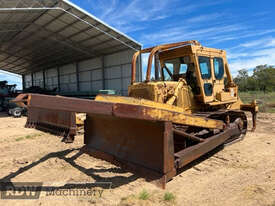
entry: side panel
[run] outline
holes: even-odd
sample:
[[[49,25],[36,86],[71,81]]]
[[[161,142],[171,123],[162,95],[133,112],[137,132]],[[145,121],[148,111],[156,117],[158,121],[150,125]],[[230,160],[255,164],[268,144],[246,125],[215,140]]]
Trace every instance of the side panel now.
[[[131,64],[132,56],[135,51],[130,50],[126,50],[117,53],[87,60],[78,62],[78,76],[77,74],[76,63],[66,65],[59,67],[60,92],[63,93],[77,92],[77,75],[79,78],[79,92],[97,92],[104,89],[109,90],[116,90],[118,95],[128,96],[128,86],[130,85],[131,77]],[[57,68],[53,68],[45,70],[45,85],[46,89],[53,89],[58,87],[58,73]],[[34,86],[39,86],[43,88],[44,84],[43,79],[43,72],[42,70],[33,74],[34,80],[33,78]],[[31,74],[27,74],[25,77],[25,88],[32,86]],[[137,69],[137,80],[141,80],[141,70]],[[140,67],[140,61],[137,61],[138,68]]]
[[[57,68],[51,68],[53,69],[49,69],[45,71],[45,81],[46,81],[45,85],[47,89],[51,89],[58,88],[58,73]]]
[[[77,91],[77,86],[76,68],[76,64],[71,64],[67,65],[60,67],[60,86],[61,92],[73,92]]]
[[[131,77],[131,65],[132,57],[135,52],[131,50],[127,50],[121,52],[110,55],[108,55],[104,57],[104,67],[105,85],[105,89],[111,89],[116,90],[117,94],[126,96],[128,93],[128,86],[130,85]],[[141,75],[138,68],[137,71],[137,80],[139,80]],[[139,68],[139,60],[137,63]]]
[[[25,78],[24,84],[26,84],[24,86],[26,87],[24,88],[28,88],[32,86],[32,78],[31,74],[26,74],[28,75],[25,75],[24,79]]]
[[[42,88],[43,88],[44,84],[43,86],[43,73],[44,72],[41,71],[33,73],[33,79],[34,77],[33,83],[34,85],[32,86],[38,86]]]
[[[89,60],[83,61],[79,63],[79,79],[80,91],[83,92],[87,92],[91,91],[95,92],[103,89],[103,65],[102,58],[98,57],[100,58],[96,58]]]

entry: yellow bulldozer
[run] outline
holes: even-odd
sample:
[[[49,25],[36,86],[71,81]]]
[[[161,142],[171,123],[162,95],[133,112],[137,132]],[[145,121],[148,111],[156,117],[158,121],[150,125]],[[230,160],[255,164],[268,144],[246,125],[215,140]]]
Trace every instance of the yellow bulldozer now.
[[[26,126],[38,129],[42,128],[48,131],[57,131],[63,134],[66,139],[73,140],[76,130],[75,113],[86,113],[86,118],[84,126],[84,151],[95,157],[106,160],[143,176],[149,181],[154,181],[164,188],[166,183],[174,177],[181,168],[217,147],[224,144],[229,144],[243,138],[247,131],[247,117],[244,111],[252,112],[253,124],[252,130],[256,129],[256,116],[258,107],[255,101],[250,104],[243,104],[238,94],[238,88],[232,79],[224,50],[203,47],[199,42],[195,40],[163,45],[142,50],[135,53],[132,60],[132,80],[128,90],[128,97],[109,95],[98,95],[94,101],[82,99],[32,94],[23,94],[17,97],[16,102],[23,103],[28,107],[29,114]],[[145,82],[136,82],[136,63],[139,55],[149,53]]]

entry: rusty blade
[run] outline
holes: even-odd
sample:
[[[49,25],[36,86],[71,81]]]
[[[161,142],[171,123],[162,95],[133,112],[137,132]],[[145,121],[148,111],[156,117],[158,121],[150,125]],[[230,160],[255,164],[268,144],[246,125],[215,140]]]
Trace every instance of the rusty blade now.
[[[112,104],[102,102],[98,102],[90,100],[76,98],[72,98],[59,96],[54,96],[35,94],[29,94],[30,98],[29,105],[27,106],[32,107],[33,107],[45,109],[50,109],[55,110],[72,112],[87,113],[91,112],[95,114],[107,114],[111,115],[112,113]]]
[[[77,130],[75,113],[73,112],[60,111],[45,109],[37,108],[33,107],[29,107],[28,112],[28,116],[26,126],[28,128],[34,128],[41,131],[48,132],[52,134],[64,137],[65,139],[69,138],[73,139],[76,134]]]
[[[210,119],[205,118],[173,111],[145,106],[138,105],[126,104],[107,102],[101,102],[76,98],[72,98],[55,96],[40,95],[34,94],[30,94],[29,107],[34,107],[38,108],[64,111],[84,113],[93,114],[102,114],[114,116],[124,118],[130,118],[146,120],[157,121],[170,121],[175,123],[201,127],[206,128],[219,129],[223,129],[224,125],[223,121]]]

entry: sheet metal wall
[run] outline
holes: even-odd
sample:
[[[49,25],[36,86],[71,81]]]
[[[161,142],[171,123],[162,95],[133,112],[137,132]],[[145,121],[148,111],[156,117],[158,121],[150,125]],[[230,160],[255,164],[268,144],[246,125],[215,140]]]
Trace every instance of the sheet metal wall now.
[[[128,87],[130,85],[131,77],[131,62],[134,51],[130,50],[128,50],[121,52],[84,61],[62,66],[58,68],[53,68],[45,70],[40,71],[32,74],[25,75],[24,85],[26,89],[32,85],[32,75],[33,77],[33,86],[39,86],[43,88],[44,84],[43,79],[45,80],[45,88],[50,89],[58,88],[60,86],[59,90],[61,93],[68,92],[96,92],[105,89],[116,90],[117,94],[122,95],[127,95]],[[137,78],[138,80],[142,77],[138,69],[137,74]],[[46,77],[43,78],[43,72]],[[138,63],[139,66],[139,60]]]
[[[55,88],[58,88],[58,72],[57,68],[55,68],[51,69],[45,70],[45,82],[46,80],[45,84],[46,88],[51,90]]]

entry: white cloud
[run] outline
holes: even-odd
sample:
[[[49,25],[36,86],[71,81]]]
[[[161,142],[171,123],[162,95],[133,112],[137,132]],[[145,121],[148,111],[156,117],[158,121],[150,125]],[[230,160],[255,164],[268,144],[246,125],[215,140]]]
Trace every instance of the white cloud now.
[[[165,19],[171,15],[170,10],[170,5],[172,5],[174,1],[179,1],[177,0],[166,0],[156,1],[150,0],[146,1],[140,0],[133,0],[129,2],[131,3],[126,3],[121,1],[113,0],[109,1],[105,0],[101,1],[97,0],[98,1],[92,1],[97,3],[102,6],[93,9],[98,10],[98,13],[100,13],[99,18],[100,18],[108,23],[125,32],[123,27],[134,27],[136,22],[155,21]]]
[[[194,1],[192,0],[160,0],[162,1],[149,0],[145,1],[141,0],[124,1],[112,0],[90,0],[94,4],[99,3],[100,7],[100,18],[124,32],[140,31],[135,37],[146,46],[151,46],[164,43],[174,42],[194,39],[201,41],[204,45],[212,47],[230,46],[227,50],[230,63],[234,74],[241,68],[251,69],[260,64],[275,64],[275,37],[274,39],[275,28],[261,28],[255,27],[256,21],[262,23],[267,17],[269,13],[265,11],[252,14],[246,18],[241,14],[237,14],[233,11],[224,9],[222,12],[206,13],[207,9],[216,5],[230,2],[231,0]],[[143,65],[147,66],[148,54],[143,57]],[[165,24],[151,25],[165,19]],[[251,24],[252,17],[255,24]],[[180,20],[175,21],[179,16]]]
[[[199,40],[207,40],[218,36],[228,32],[240,31],[246,29],[245,26],[237,24],[234,24],[230,25],[216,26],[205,28],[199,28],[195,29],[191,26],[175,26],[168,28],[163,29],[157,32],[146,34],[145,34],[141,37],[141,41],[145,44],[151,43],[156,44],[167,42],[173,42],[185,40],[192,40],[190,39]]]
[[[209,40],[214,40],[210,43],[212,44],[216,44],[228,41],[245,39],[255,37],[266,36],[264,35],[275,33],[275,29],[259,30],[260,31],[254,30],[249,30],[245,29],[241,31],[239,31],[236,33],[220,35],[214,36],[209,38]],[[234,49],[242,47],[240,46],[242,45],[237,45],[235,46],[230,48],[230,49]]]
[[[269,50],[266,50],[266,48],[271,48],[275,47],[275,38],[271,37],[265,37],[258,39],[239,44],[240,45],[235,46],[232,48],[227,49],[228,53],[228,57],[232,59],[243,57],[256,57],[268,54]],[[267,54],[266,51],[267,51],[268,51]]]
[[[219,0],[203,1],[198,2],[200,1],[193,2],[195,1],[192,0],[188,0],[190,1],[180,1],[184,3],[183,9],[179,9],[180,12],[189,13],[195,12],[195,11],[200,9],[204,7],[214,6],[217,5],[225,3],[231,1],[229,0]]]
[[[269,45],[270,44],[272,43],[272,38],[271,40],[266,38],[267,37],[260,39],[259,39],[252,41],[247,42],[242,44],[240,44],[240,47],[250,48],[253,47],[265,47],[267,45],[267,41]]]
[[[104,21],[120,30],[127,33],[137,31],[137,29],[132,30],[136,24],[137,23],[150,23],[153,21],[157,21],[161,20],[166,19],[172,16],[183,15],[189,14],[198,10],[202,8],[216,5],[224,3],[231,0],[217,0],[196,2],[189,0],[163,0],[159,1],[151,0],[143,1],[145,0],[118,1],[120,0],[86,0],[88,5],[93,12],[98,14],[97,16]],[[189,21],[194,23],[202,20],[207,17],[213,19],[218,16],[222,15],[217,13],[218,14],[206,15],[202,15],[199,17],[190,18]],[[143,27],[138,29],[141,30],[149,27],[149,24]]]
[[[4,80],[8,81],[8,84],[17,84],[17,89],[22,89],[22,79],[20,75],[18,75],[11,73],[1,70],[0,71],[0,81],[4,81]]]
[[[231,69],[233,73],[237,73],[238,70],[243,69],[249,69],[254,68],[259,65],[263,65],[266,64],[271,65],[275,65],[275,46],[274,48],[262,49],[254,52],[246,53],[246,54],[242,56],[240,54],[239,58],[236,58],[232,60],[231,61],[229,57],[229,62]],[[246,58],[241,58],[244,57]]]
[[[186,20],[185,21],[185,22],[190,23],[199,23],[212,20],[219,18],[225,15],[222,13],[212,13],[214,14],[209,14],[201,15],[190,18]]]

